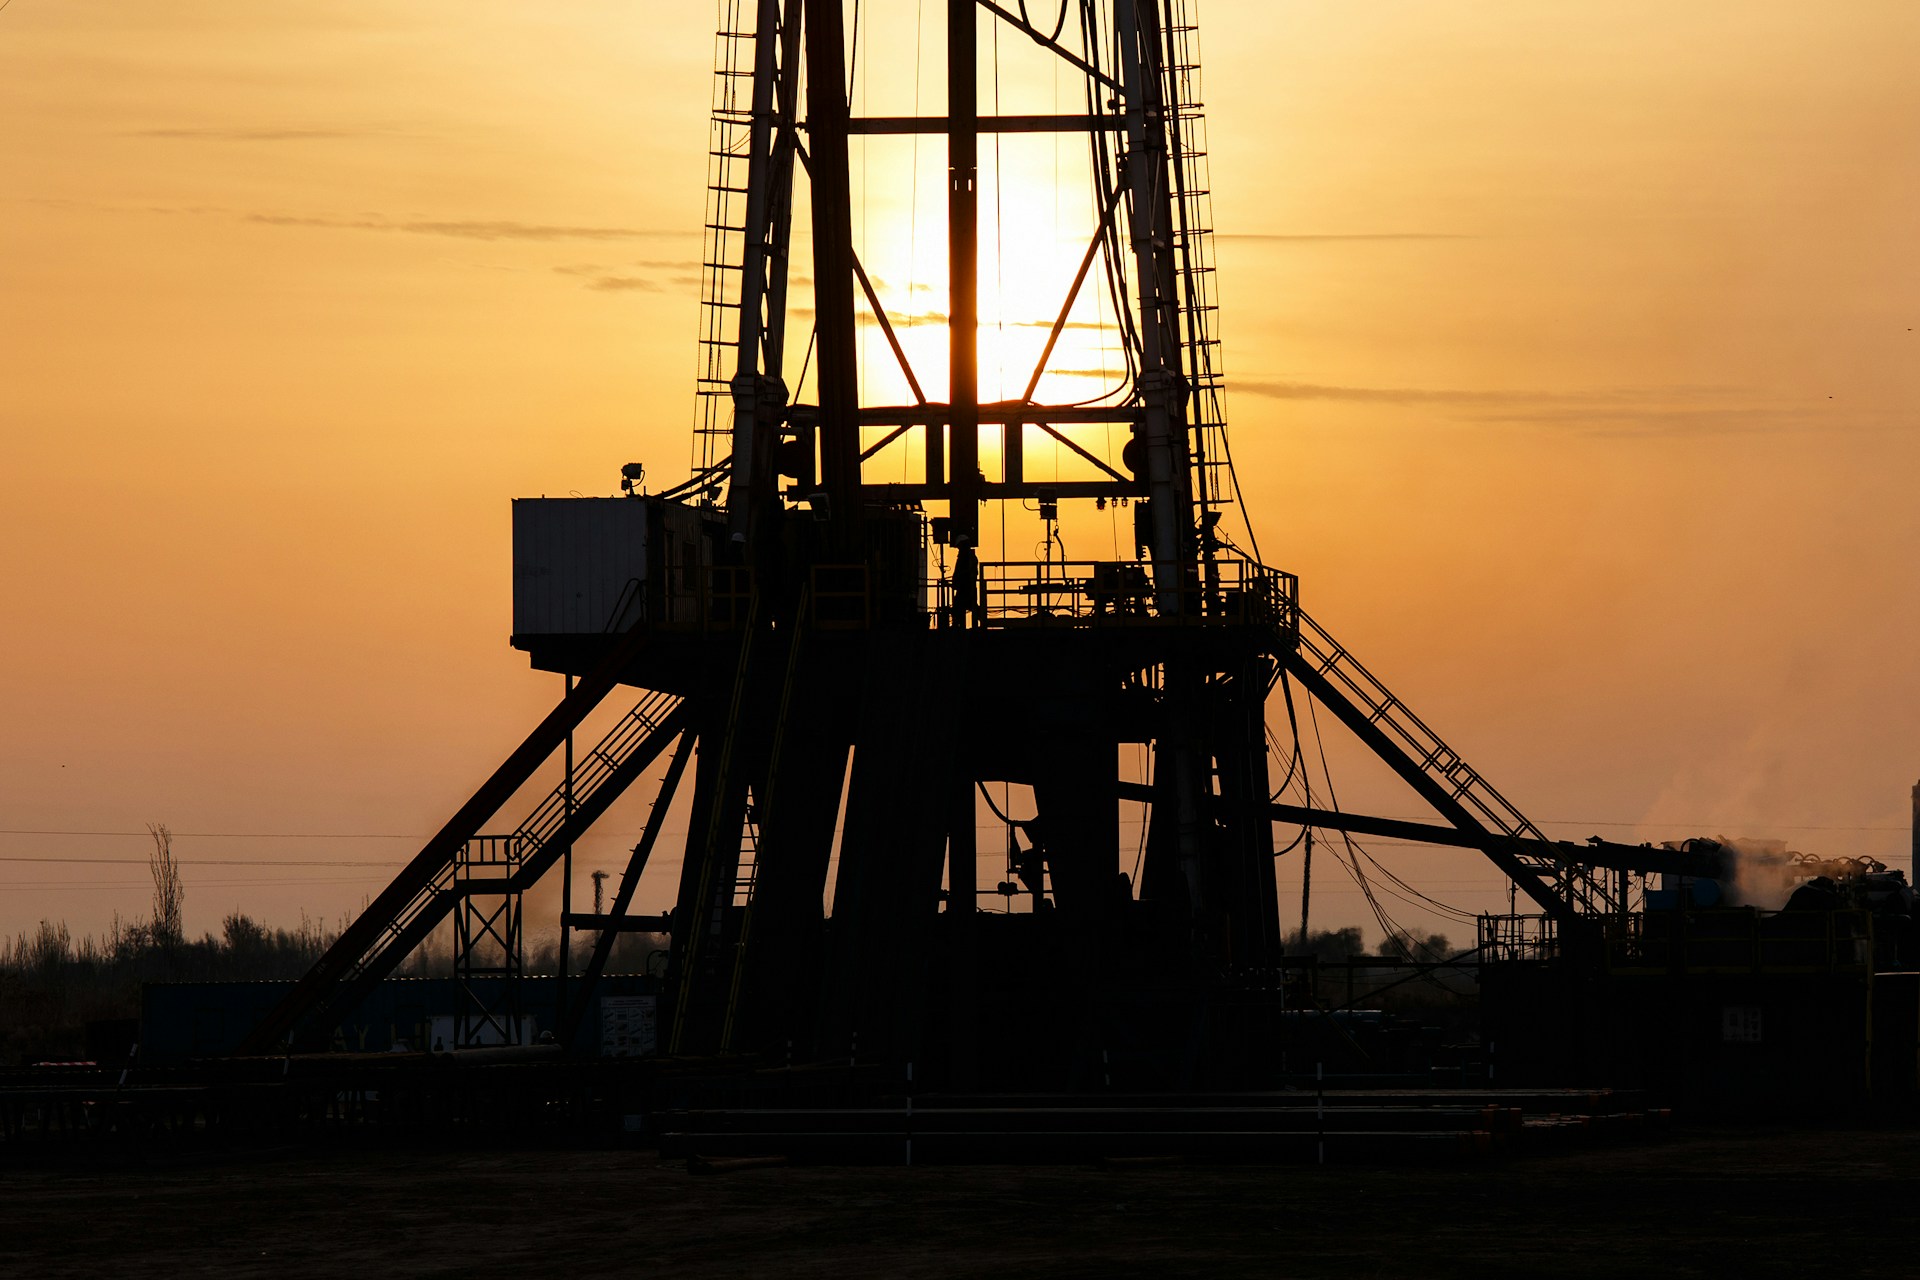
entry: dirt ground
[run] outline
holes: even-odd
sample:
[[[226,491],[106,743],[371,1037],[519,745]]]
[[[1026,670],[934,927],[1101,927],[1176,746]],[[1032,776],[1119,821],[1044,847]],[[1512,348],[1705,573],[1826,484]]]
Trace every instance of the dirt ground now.
[[[1920,1132],[1683,1132],[1659,1142],[1408,1170],[1231,1166],[867,1169],[780,1167],[697,1177],[649,1152],[416,1153],[284,1151],[110,1172],[11,1172],[0,1176],[0,1276],[455,1276],[490,1270],[541,1276],[1092,1276],[1171,1275],[1499,1280],[1504,1277],[1795,1276],[1911,1277],[1920,1273],[1920,1248],[1910,1227],[1920,1165]]]

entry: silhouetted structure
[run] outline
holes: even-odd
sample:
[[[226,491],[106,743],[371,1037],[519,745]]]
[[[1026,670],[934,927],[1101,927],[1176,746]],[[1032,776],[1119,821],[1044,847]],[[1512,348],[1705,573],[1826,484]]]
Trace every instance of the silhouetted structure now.
[[[1236,495],[1222,402],[1197,54],[1185,1],[1082,0],[1051,33],[985,0],[947,0],[945,115],[850,115],[841,0],[766,0],[722,5],[694,475],[663,494],[607,498],[523,500],[515,505],[514,642],[540,668],[579,677],[572,690],[249,1039],[250,1049],[325,1044],[342,1014],[456,908],[463,955],[498,943],[489,973],[512,974],[520,892],[549,870],[620,793],[668,758],[651,816],[605,914],[565,916],[595,942],[561,1031],[577,1021],[619,930],[671,928],[661,1031],[669,1053],[897,1063],[952,1085],[1109,1080],[1117,1061],[1139,1082],[1231,1084],[1266,1078],[1286,1037],[1274,821],[1477,847],[1498,866],[1538,912],[1483,923],[1485,953],[1595,972],[1634,913],[1640,873],[1720,874],[1709,852],[1550,841],[1300,607],[1296,579],[1231,543],[1221,526]],[[1035,131],[1085,139],[1097,222],[1023,396],[983,402],[976,358],[980,140]],[[856,254],[849,193],[849,140],[887,134],[941,137],[947,146],[948,384],[924,386]],[[1319,701],[1430,804],[1440,823],[1422,825],[1276,803],[1268,765],[1267,699],[1284,679]],[[977,94],[980,23],[1001,22],[1084,77],[1084,108],[1071,114],[983,116]],[[1078,297],[1088,286],[1109,291],[1129,370],[1117,393],[1073,405],[1035,398]],[[503,837],[482,830],[593,708],[625,685],[650,691],[529,818]],[[803,177],[810,216],[816,398],[794,403],[786,367],[796,180]],[[631,917],[633,894],[681,785],[691,786],[689,832],[672,916]],[[1053,558],[1061,503],[1124,507],[1133,554],[1089,563]],[[1009,872],[997,885],[977,882],[976,804],[1004,784],[1030,790],[1032,815],[1006,813]],[[1032,504],[1047,526],[1047,554],[1031,563],[984,560],[981,530],[1001,504]],[[862,404],[857,329],[863,302],[914,402]],[[1074,456],[1079,478],[1030,479],[1024,455],[1031,435],[1055,440]],[[1123,805],[1146,814],[1137,884],[1120,858]],[[908,451],[918,478],[881,481],[870,463]],[[1140,745],[1151,762],[1145,777],[1122,772],[1123,749]],[[1018,900],[1030,910],[981,912],[980,900]],[[998,431],[998,465],[984,469],[982,440]]]

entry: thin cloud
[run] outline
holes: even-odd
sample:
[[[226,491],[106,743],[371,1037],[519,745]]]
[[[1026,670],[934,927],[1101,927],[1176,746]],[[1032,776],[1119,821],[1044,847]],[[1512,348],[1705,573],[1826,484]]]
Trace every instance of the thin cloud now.
[[[638,259],[625,262],[619,265],[629,268],[670,272],[697,280],[702,264],[696,259],[676,258],[674,259]]]
[[[1696,386],[1603,388],[1569,392],[1529,390],[1443,389],[1341,386],[1254,378],[1229,379],[1229,391],[1274,399],[1419,406],[1423,405],[1460,406],[1456,420],[1486,425],[1529,425],[1571,428],[1593,434],[1623,436],[1656,436],[1765,433],[1855,426],[1824,421],[1803,406],[1753,403],[1752,391],[1734,387]]]
[[[1477,235],[1453,233],[1407,232],[1375,233],[1279,233],[1257,232],[1215,232],[1216,236],[1222,239],[1282,243],[1436,241],[1479,239]]]
[[[129,132],[121,136],[155,139],[215,141],[252,141],[267,142],[354,139],[386,134],[391,131],[381,129],[221,128],[156,128]]]
[[[901,313],[888,311],[887,319],[896,329],[926,324],[946,324],[948,320],[947,313],[934,311]],[[862,305],[856,313],[856,323],[877,326],[878,320]],[[805,314],[814,315],[812,308],[805,308]],[[790,313],[800,308],[789,308]]]
[[[1568,396],[1563,394],[1482,390],[1461,390],[1359,387],[1249,378],[1229,379],[1230,390],[1267,398],[1293,400],[1333,400],[1354,402],[1408,404],[1439,403],[1489,404],[1588,401],[1592,396]]]
[[[924,324],[946,324],[949,318],[945,312],[935,311],[904,313],[889,311],[886,319],[897,330]],[[802,302],[789,304],[785,311],[790,319],[813,320],[816,316],[816,310],[812,305]],[[861,300],[856,304],[855,325],[878,328],[878,321]]]
[[[698,286],[701,282],[694,263],[683,260],[642,260],[616,266],[606,266],[594,264],[560,265],[551,268],[555,273],[583,280],[585,287],[596,291],[613,292],[631,291],[662,292],[669,287],[677,289]],[[635,267],[646,274],[634,274]]]
[[[662,292],[666,285],[656,277],[601,276],[588,280],[586,287],[596,291],[633,291]]]
[[[244,221],[267,226],[416,234],[486,241],[520,240],[525,241],[613,241],[673,237],[695,233],[634,228],[532,223],[509,220],[392,220],[377,216],[341,217],[252,213],[244,215]]]
[[[1558,426],[1579,428],[1593,434],[1630,437],[1655,436],[1778,433],[1804,429],[1831,429],[1835,424],[1818,421],[1815,416],[1797,408],[1740,406],[1712,407],[1670,407],[1648,406],[1612,408],[1594,406],[1468,415],[1471,421],[1493,424]]]
[[[1453,404],[1535,406],[1530,412],[1572,414],[1657,409],[1679,412],[1734,412],[1724,402],[1752,394],[1740,387],[1695,385],[1598,388],[1567,392],[1530,389],[1447,389],[1337,385],[1254,377],[1230,378],[1231,390],[1268,398],[1402,404]],[[1676,403],[1702,407],[1676,407]]]
[[[1073,330],[1107,332],[1118,332],[1118,325],[1108,322],[1094,322],[1069,320],[1063,327],[1064,330]],[[1010,327],[1051,329],[1054,322],[1050,320],[1014,320],[1005,322]]]

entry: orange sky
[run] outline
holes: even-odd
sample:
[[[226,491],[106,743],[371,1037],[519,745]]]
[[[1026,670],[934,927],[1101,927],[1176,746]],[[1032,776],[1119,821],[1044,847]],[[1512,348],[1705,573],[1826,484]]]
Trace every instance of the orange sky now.
[[[0,15],[0,536],[8,604],[0,652],[0,858],[0,886],[0,930],[62,917],[87,930],[146,911],[144,868],[142,840],[121,833],[161,820],[182,833],[192,930],[238,905],[276,922],[347,911],[383,882],[379,867],[218,865],[208,860],[397,863],[459,803],[559,691],[507,647],[509,497],[610,491],[630,458],[670,481],[686,468],[712,19],[707,5],[400,0],[14,0]],[[1920,774],[1920,503],[1920,9],[1907,2],[1208,2],[1201,7],[1235,448],[1266,560],[1302,573],[1305,604],[1526,811],[1559,836],[1774,835],[1830,853],[1905,854],[1908,789]],[[909,92],[916,4],[868,5],[865,95]],[[1471,908],[1493,903],[1493,872],[1466,856],[1382,848],[1403,875]],[[860,208],[871,244],[898,246],[903,214],[882,189],[901,161],[874,153]],[[1343,803],[1410,815],[1417,806],[1337,749]],[[582,853],[581,879],[633,840],[632,811],[617,811]],[[1316,874],[1319,921],[1359,922],[1357,898]],[[1004,36],[1011,100],[1051,97]],[[924,108],[939,109],[938,4],[927,21]],[[1011,160],[1009,186],[1041,180],[1046,159]],[[1053,221],[1063,242],[1078,237],[1080,197]],[[937,218],[910,264],[939,261]],[[911,310],[899,270],[888,275],[889,306]]]

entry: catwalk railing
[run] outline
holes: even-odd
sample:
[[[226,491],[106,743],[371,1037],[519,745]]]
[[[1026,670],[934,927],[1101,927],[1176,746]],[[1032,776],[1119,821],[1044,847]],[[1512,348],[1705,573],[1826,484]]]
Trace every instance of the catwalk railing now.
[[[1872,969],[1873,935],[1870,912],[1854,909],[1773,912],[1740,908],[1639,911],[1600,922],[1607,970],[1622,975],[1683,972],[1698,974],[1793,973],[1864,975]],[[1563,954],[1562,937],[1553,918],[1537,915],[1488,915],[1478,919],[1479,960],[1487,964],[1547,962]]]
[[[1239,557],[1217,557],[1167,591],[1154,582],[1147,563],[1126,561],[989,562],[981,564],[976,621],[987,627],[1051,625],[1082,626],[1180,623],[1198,625],[1243,624],[1274,626],[1291,635],[1298,621],[1296,576]],[[938,584],[943,604],[955,593],[951,581]],[[1171,595],[1178,609],[1163,609],[1162,600]]]
[[[1155,585],[1150,563],[1134,561],[981,562],[971,592],[955,577],[887,581],[866,564],[817,564],[809,567],[802,621],[819,629],[859,629],[881,622],[989,627],[1133,625],[1252,625],[1277,627],[1289,638],[1298,627],[1297,577],[1240,557],[1218,557],[1188,572],[1177,585],[1165,590]],[[662,594],[657,613],[665,630],[738,631],[747,623],[752,595],[751,574],[741,567],[716,566],[697,573],[676,573]]]

